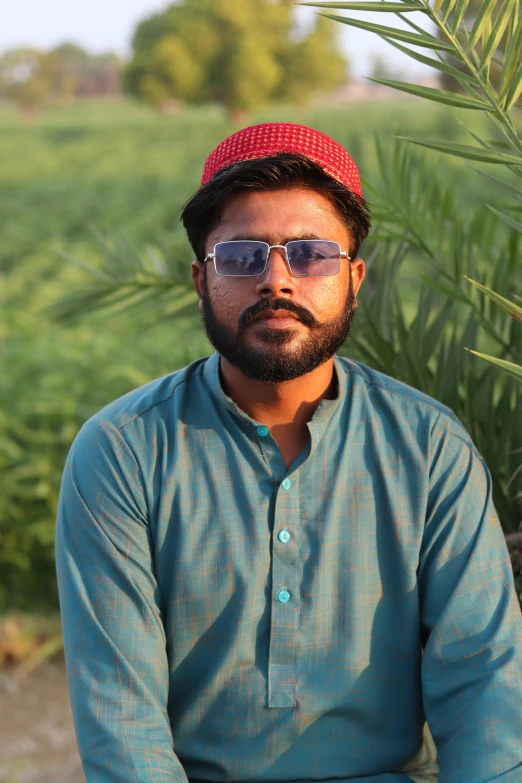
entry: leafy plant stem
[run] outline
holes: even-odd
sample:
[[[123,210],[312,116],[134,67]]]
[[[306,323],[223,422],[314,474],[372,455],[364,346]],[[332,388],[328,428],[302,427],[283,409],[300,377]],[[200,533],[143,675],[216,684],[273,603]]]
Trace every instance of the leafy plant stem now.
[[[461,60],[466,66],[479,84],[484,94],[494,109],[491,113],[492,117],[497,117],[499,121],[499,127],[503,133],[516,148],[522,153],[522,143],[508,114],[502,107],[498,96],[491,86],[487,75],[479,70],[468,56],[459,41],[456,34],[452,33],[446,22],[441,20],[430,5],[429,0],[421,0],[424,6],[426,15],[444,34],[455,50]]]

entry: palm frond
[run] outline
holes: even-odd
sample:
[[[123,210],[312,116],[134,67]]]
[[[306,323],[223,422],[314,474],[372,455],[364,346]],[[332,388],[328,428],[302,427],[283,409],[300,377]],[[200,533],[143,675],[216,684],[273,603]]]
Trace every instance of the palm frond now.
[[[511,197],[522,203],[522,190],[519,188],[483,170],[471,166],[472,170],[496,185],[499,189],[503,191]]]
[[[474,49],[478,42],[481,40],[484,33],[491,18],[493,12],[497,4],[497,0],[483,0],[480,10],[477,16],[473,27],[471,30],[467,45],[468,51]]]
[[[516,71],[511,85],[507,92],[506,96],[503,102],[503,108],[506,110],[510,110],[520,97],[522,90],[522,64],[521,62]]]
[[[370,81],[419,97],[425,98],[448,105],[463,108],[486,111],[494,111],[494,107],[490,106],[488,103],[471,98],[448,91],[399,81],[375,78],[371,78]]]
[[[352,2],[323,2],[319,4],[316,2],[302,2],[297,4],[301,6],[317,7],[353,11],[390,12],[409,12],[413,11],[417,12],[425,9],[420,2],[388,2],[384,3],[372,0],[358,2],[355,0]]]
[[[427,66],[437,70],[450,76],[460,83],[461,81],[466,83],[471,89],[475,85],[475,81],[472,76],[466,74],[451,66],[443,59],[436,59],[425,56],[418,52],[390,39],[385,39],[390,45],[415,60]]]
[[[516,320],[522,321],[522,308],[493,291],[489,288],[466,276],[465,276],[468,281],[479,290],[483,292],[490,300],[497,304]]]
[[[402,51],[422,63],[424,56],[409,47],[427,48],[438,54],[438,60],[424,57],[424,63],[453,77],[464,93],[450,98],[441,90],[427,91],[417,90],[413,93],[426,99],[487,112],[511,146],[517,158],[522,159],[522,142],[508,113],[522,93],[522,64],[519,59],[522,42],[522,20],[520,16],[520,0],[484,0],[469,32],[464,22],[470,8],[470,0],[436,0],[433,4],[428,0],[412,0],[401,3],[396,0],[376,0],[366,3],[305,3],[319,9],[334,8],[347,11],[364,10],[392,13],[407,23],[411,30],[399,29],[347,17],[324,14],[339,23],[374,33],[398,49],[403,43]],[[408,11],[419,10],[438,30],[438,35],[432,35],[409,19]],[[483,153],[474,155],[467,149],[454,147],[451,154],[486,162],[510,162],[491,158],[485,159]],[[498,90],[491,82],[490,70],[494,63],[501,74]],[[413,92],[413,88],[390,82],[389,86],[404,92]],[[500,46],[508,30],[510,34],[505,54]]]
[[[504,2],[490,35],[484,43],[480,64],[481,72],[490,67],[493,56],[505,32],[510,20],[512,11],[512,2]]]
[[[511,216],[495,208],[496,207],[488,206],[491,212],[496,215],[508,225],[516,231],[522,234],[522,223],[513,219]]]
[[[422,34],[416,33],[411,33],[406,30],[380,25],[355,19],[328,14],[320,14],[324,17],[352,27],[370,32],[374,32],[382,38],[390,38],[405,42],[409,44],[434,50],[444,50],[452,52],[454,47],[427,33]]]
[[[178,285],[174,281],[162,282],[156,280],[148,283],[129,281],[125,282],[120,280],[109,284],[98,284],[85,287],[64,297],[54,304],[45,309],[44,314],[56,322],[69,326],[77,324],[88,315],[97,314],[107,316],[115,316],[131,309],[149,305],[157,312],[168,298],[170,313],[178,312],[193,307],[197,299],[195,292]]]
[[[398,138],[426,148],[442,152],[462,158],[497,164],[522,166],[522,155],[518,157],[497,152],[493,150],[482,149],[466,145],[448,142],[438,142],[410,137],[398,136]]]
[[[443,22],[445,23],[454,9],[457,4],[458,0],[444,0],[439,6],[437,13],[440,13]]]
[[[522,367],[513,363],[469,349],[465,349],[476,356],[477,356],[502,370],[509,375],[522,383]]]
[[[451,32],[454,36],[456,34],[462,22],[468,7],[469,0],[459,0],[454,8],[452,16],[453,16],[452,23],[450,27]]]
[[[70,254],[60,253],[61,257],[87,273],[94,282],[68,294],[44,310],[44,314],[56,322],[68,325],[76,324],[88,315],[114,316],[133,308],[147,308],[158,317],[168,312],[171,317],[194,308],[197,298],[188,273],[189,265],[184,248],[176,248],[173,254],[164,249],[148,246],[141,248],[122,235],[105,235],[95,231],[100,251],[100,266],[96,267]]]
[[[520,18],[515,29],[509,37],[508,44],[506,49],[500,83],[500,98],[504,103],[508,94],[520,64],[520,52],[522,48],[522,18]],[[510,108],[504,104],[504,108]]]

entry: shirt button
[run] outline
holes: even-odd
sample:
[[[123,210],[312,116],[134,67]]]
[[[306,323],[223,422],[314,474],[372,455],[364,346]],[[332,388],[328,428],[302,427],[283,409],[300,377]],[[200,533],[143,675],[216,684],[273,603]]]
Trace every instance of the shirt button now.
[[[269,430],[266,426],[262,425],[257,427],[257,434],[261,437],[265,437],[269,434]]]
[[[286,589],[282,589],[277,595],[277,600],[282,603],[287,603],[290,599],[290,594]]]
[[[283,490],[289,490],[292,484],[291,480],[287,478],[285,479],[284,479],[281,486],[282,486]]]
[[[284,530],[280,531],[278,535],[279,542],[286,543],[290,540],[290,533],[285,528]]]

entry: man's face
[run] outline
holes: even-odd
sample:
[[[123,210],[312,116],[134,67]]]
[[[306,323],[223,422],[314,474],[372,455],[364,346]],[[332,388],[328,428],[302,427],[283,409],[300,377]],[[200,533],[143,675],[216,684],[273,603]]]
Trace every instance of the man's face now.
[[[276,383],[294,379],[310,372],[334,355],[348,335],[356,305],[355,297],[364,277],[364,263],[361,259],[351,262],[342,257],[339,275],[297,278],[291,274],[281,250],[273,249],[263,275],[236,278],[217,275],[212,262],[193,264],[193,276],[208,337],[218,352],[248,377],[268,383]],[[271,245],[281,245],[295,239],[320,238],[339,242],[342,251],[349,252],[351,238],[348,230],[329,201],[315,191],[296,187],[273,191],[249,191],[233,194],[224,207],[220,223],[207,238],[206,253],[212,252],[215,244],[222,241],[244,239],[262,240]]]

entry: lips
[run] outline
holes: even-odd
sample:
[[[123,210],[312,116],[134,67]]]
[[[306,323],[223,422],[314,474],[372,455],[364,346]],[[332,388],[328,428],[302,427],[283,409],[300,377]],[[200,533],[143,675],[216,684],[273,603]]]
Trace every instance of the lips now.
[[[289,311],[285,310],[276,310],[276,311],[268,309],[261,312],[254,318],[254,321],[265,320],[282,320],[287,319],[298,320],[297,316],[293,313]]]

